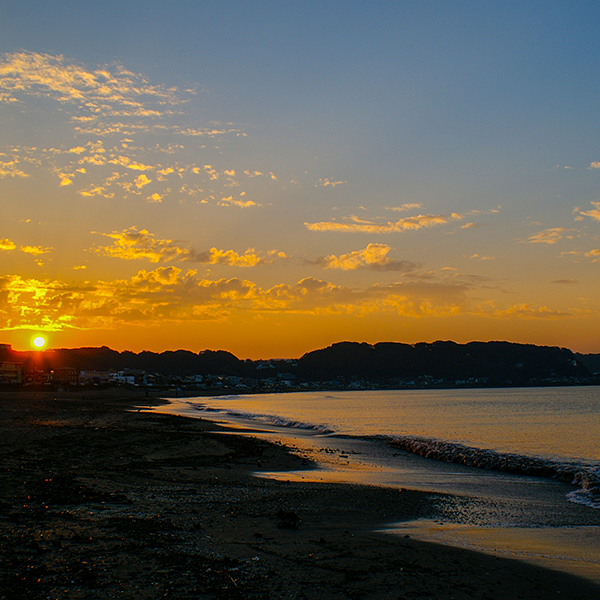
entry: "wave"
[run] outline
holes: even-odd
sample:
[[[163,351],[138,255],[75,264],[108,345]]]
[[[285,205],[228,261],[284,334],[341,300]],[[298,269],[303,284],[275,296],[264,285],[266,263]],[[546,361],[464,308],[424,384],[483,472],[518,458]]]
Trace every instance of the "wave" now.
[[[269,414],[254,413],[229,409],[214,408],[195,403],[190,403],[191,407],[198,412],[211,413],[211,415],[218,414],[225,418],[229,417],[257,421],[262,424],[286,428],[300,429],[321,434],[330,434],[334,431],[325,425],[309,423],[300,421],[287,419],[275,415]]]
[[[555,479],[575,485],[580,488],[570,493],[566,496],[570,501],[600,509],[600,467],[568,462],[562,462],[510,453],[506,453],[464,445],[459,443],[409,436],[375,436],[394,448],[406,451],[426,458],[488,470],[504,472],[520,475]]]
[[[460,443],[414,436],[399,436],[377,435],[358,436],[337,434],[347,438],[352,438],[378,440],[394,448],[434,460],[488,470],[558,480],[575,485],[578,489],[567,494],[568,501],[600,509],[600,465],[588,465],[577,463],[560,461],[467,446]],[[255,421],[265,425],[309,431],[318,434],[336,434],[335,430],[326,425],[294,420],[271,414],[254,413],[232,409],[216,408],[195,402],[188,403],[195,411],[222,416],[225,420],[229,417]]]

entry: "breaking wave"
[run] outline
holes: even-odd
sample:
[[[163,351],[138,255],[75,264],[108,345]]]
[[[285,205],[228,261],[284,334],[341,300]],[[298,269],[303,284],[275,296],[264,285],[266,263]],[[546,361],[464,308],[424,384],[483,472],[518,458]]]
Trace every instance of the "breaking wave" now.
[[[250,420],[266,425],[310,431],[321,434],[329,434],[334,431],[325,425],[309,423],[295,420],[291,420],[271,414],[254,413],[229,409],[212,408],[204,405],[194,403],[190,405],[198,412],[211,413],[211,416],[218,415],[225,419],[229,417]]]
[[[343,435],[343,437],[353,437],[377,440],[397,449],[434,460],[487,470],[558,480],[574,485],[578,488],[566,495],[569,501],[600,510],[600,464],[593,465],[547,459],[468,446],[460,443],[413,436],[368,435],[364,436]],[[294,420],[271,414],[254,413],[227,408],[216,408],[195,402],[189,402],[191,408],[201,413],[211,413],[206,417],[212,418],[217,415],[224,419],[231,418],[256,422],[264,425],[303,430],[319,434],[336,434],[335,430],[326,425]]]
[[[562,462],[546,459],[471,447],[459,443],[407,436],[397,437],[373,436],[384,441],[392,447],[435,460],[489,470],[505,472],[514,474],[555,479],[576,485],[579,489],[569,493],[567,497],[570,501],[600,509],[600,466],[592,466],[569,462]]]

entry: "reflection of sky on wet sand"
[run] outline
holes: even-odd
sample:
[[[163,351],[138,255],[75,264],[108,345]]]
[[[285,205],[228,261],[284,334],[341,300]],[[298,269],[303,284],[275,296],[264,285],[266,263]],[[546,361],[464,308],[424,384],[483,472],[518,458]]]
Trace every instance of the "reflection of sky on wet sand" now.
[[[398,524],[386,530],[397,535],[408,535],[416,539],[474,550],[506,558],[512,558],[540,566],[580,576],[600,584],[600,527],[526,528],[471,527],[437,523],[424,520]]]
[[[281,481],[343,483],[387,486],[455,494],[462,497],[457,502],[449,499],[441,517],[433,521],[427,519],[395,524],[382,530],[398,535],[409,535],[416,539],[465,548],[514,559],[584,577],[600,584],[600,515],[595,515],[596,526],[585,526],[580,507],[566,501],[565,495],[572,487],[563,483],[526,477],[506,475],[440,463],[418,457],[383,451],[372,442],[350,441],[307,434],[299,437],[257,434],[264,439],[277,439],[318,464],[316,469],[278,473],[260,472],[255,475]],[[583,511],[594,511],[586,506]]]

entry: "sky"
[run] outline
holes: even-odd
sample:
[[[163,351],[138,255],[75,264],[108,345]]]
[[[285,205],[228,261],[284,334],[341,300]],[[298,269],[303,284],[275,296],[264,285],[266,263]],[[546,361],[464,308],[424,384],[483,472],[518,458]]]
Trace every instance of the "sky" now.
[[[240,358],[292,358],[339,341],[458,342],[498,340],[564,347],[583,353],[600,353],[600,3],[595,1],[312,1],[91,1],[0,1],[0,341],[24,351],[42,334],[50,347],[108,346],[119,351],[228,350]]]

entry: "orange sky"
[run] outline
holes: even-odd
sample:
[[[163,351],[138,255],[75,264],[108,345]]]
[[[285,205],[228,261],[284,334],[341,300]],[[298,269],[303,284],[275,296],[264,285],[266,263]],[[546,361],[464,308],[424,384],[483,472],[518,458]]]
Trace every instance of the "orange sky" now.
[[[596,3],[560,4],[554,14],[540,14],[534,6],[482,6],[470,11],[443,3],[381,4],[376,11],[359,2],[337,12],[337,3],[261,4],[255,10],[235,1],[236,12],[198,2],[191,11],[152,5],[143,26],[109,18],[121,5],[83,6],[67,16],[61,1],[35,15],[15,6],[0,26],[0,341],[23,351],[43,332],[50,347],[109,346],[117,350],[226,349],[243,358],[295,357],[338,341],[501,340],[568,347],[580,352],[600,352],[600,158],[597,110],[597,36],[589,13],[600,11]]]

